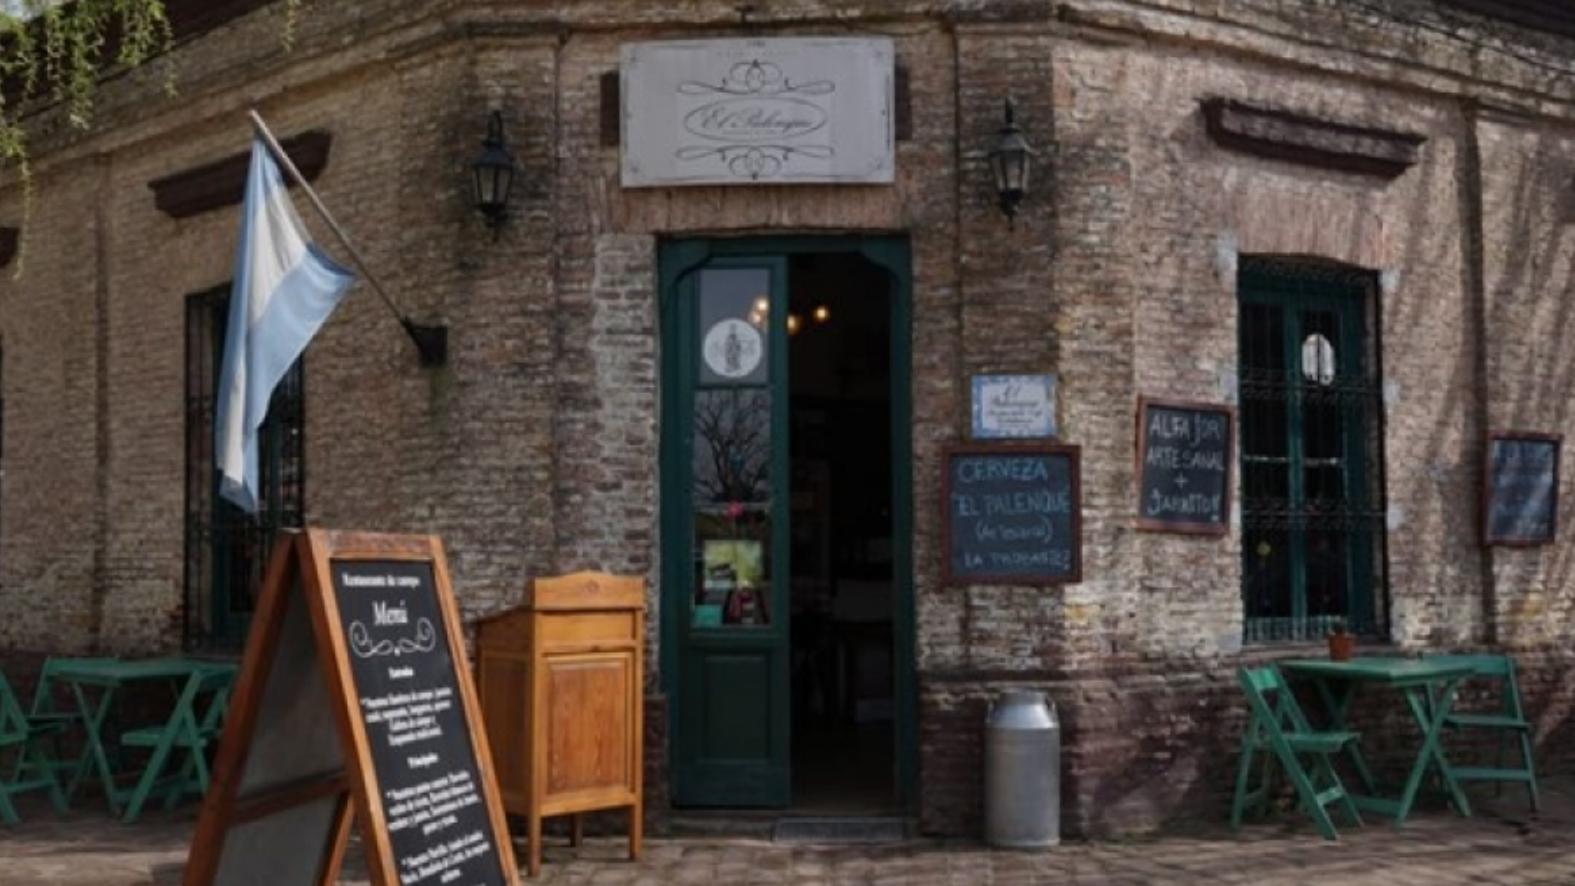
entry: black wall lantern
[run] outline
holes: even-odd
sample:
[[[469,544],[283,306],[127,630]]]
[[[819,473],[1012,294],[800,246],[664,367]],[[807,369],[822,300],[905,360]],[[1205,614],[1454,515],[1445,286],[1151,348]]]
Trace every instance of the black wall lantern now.
[[[503,119],[500,111],[495,110],[491,112],[481,155],[472,165],[476,206],[484,215],[496,238],[507,215],[507,208],[515,172],[515,160],[507,150],[503,130]]]
[[[1004,124],[998,133],[996,143],[988,156],[999,198],[1000,208],[1010,221],[1014,220],[1018,206],[1026,194],[1029,186],[1032,159],[1037,153],[1030,145],[1015,120],[1015,106],[1009,97],[1005,102],[1005,117]]]

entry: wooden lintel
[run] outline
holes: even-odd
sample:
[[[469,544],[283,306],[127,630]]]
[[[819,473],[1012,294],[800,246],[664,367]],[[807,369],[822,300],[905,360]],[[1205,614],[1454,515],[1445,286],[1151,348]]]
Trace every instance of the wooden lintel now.
[[[1419,161],[1419,148],[1427,139],[1414,134],[1334,122],[1288,111],[1251,105],[1237,100],[1216,97],[1204,100],[1202,106],[1206,129],[1211,139],[1221,146],[1249,154],[1311,166],[1386,178],[1398,177]]]
[[[239,203],[243,198],[250,153],[240,152],[214,162],[149,181],[157,209],[173,218],[184,218],[214,209]],[[327,165],[333,135],[325,130],[312,130],[283,140],[281,145],[307,181],[314,181]]]

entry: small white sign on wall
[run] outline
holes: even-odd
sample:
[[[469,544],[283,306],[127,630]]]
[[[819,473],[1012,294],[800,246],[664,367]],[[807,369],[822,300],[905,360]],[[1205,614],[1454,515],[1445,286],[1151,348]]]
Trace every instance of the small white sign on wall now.
[[[891,183],[894,173],[894,54],[892,41],[885,38],[779,38],[763,39],[653,42],[624,44],[621,57],[622,184],[626,187],[733,184],[847,183]]]
[[[972,377],[972,434],[975,439],[1039,438],[1056,436],[1055,411],[1056,376],[1052,374],[1032,374],[1028,375],[976,375]]]

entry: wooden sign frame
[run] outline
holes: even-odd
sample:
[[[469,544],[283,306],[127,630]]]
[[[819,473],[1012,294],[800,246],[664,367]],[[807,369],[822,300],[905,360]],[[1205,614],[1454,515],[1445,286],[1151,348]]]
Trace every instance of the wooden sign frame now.
[[[211,786],[203,802],[184,874],[184,886],[215,885],[228,834],[235,828],[331,796],[338,798],[331,829],[319,851],[316,886],[330,886],[337,881],[352,818],[358,819],[371,882],[380,886],[399,886],[400,881],[365,723],[361,714],[330,570],[332,561],[410,562],[431,564],[433,593],[444,622],[444,637],[477,771],[476,789],[481,796],[504,884],[518,886],[519,878],[441,542],[436,536],[387,535],[313,529],[283,536],[273,550],[218,751]],[[344,770],[267,789],[245,797],[238,796],[283,622],[295,588],[305,595],[320,674],[324,679],[344,759]],[[289,851],[305,851],[308,847],[290,846]]]
[[[1055,442],[1000,441],[954,444],[943,447],[941,478],[941,518],[942,580],[945,585],[974,585],[1053,586],[1079,583],[1082,579],[1082,551],[1083,543],[1080,446]],[[1037,576],[974,574],[959,575],[953,572],[951,525],[951,507],[952,497],[951,466],[953,458],[960,455],[1043,455],[1069,458],[1072,507],[1069,517],[1075,542],[1072,546],[1072,568],[1067,574],[1054,576]]]
[[[1155,398],[1139,395],[1135,418],[1135,449],[1134,478],[1138,497],[1135,527],[1142,531],[1211,536],[1223,536],[1229,534],[1231,523],[1231,507],[1235,484],[1236,462],[1236,409],[1232,405],[1163,398]],[[1150,406],[1179,410],[1224,414],[1226,422],[1226,456],[1225,479],[1220,524],[1207,524],[1164,521],[1142,516],[1143,477],[1147,454],[1146,414]]]
[[[1558,535],[1559,489],[1561,481],[1563,434],[1507,430],[1489,432],[1483,454],[1482,496],[1480,502],[1480,518],[1485,546],[1532,547],[1553,544]],[[1554,448],[1552,503],[1549,533],[1544,537],[1514,536],[1499,536],[1494,534],[1492,524],[1493,478],[1493,444],[1500,440],[1551,443]]]

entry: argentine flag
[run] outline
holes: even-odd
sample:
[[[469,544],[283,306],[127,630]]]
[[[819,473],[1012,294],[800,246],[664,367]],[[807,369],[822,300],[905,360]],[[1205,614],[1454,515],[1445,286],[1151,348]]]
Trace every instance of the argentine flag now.
[[[215,454],[221,476],[220,493],[250,514],[258,512],[258,431],[264,420],[274,388],[332,312],[355,277],[312,244],[290,200],[277,165],[263,141],[254,138],[232,285],[225,345],[216,405]]]

